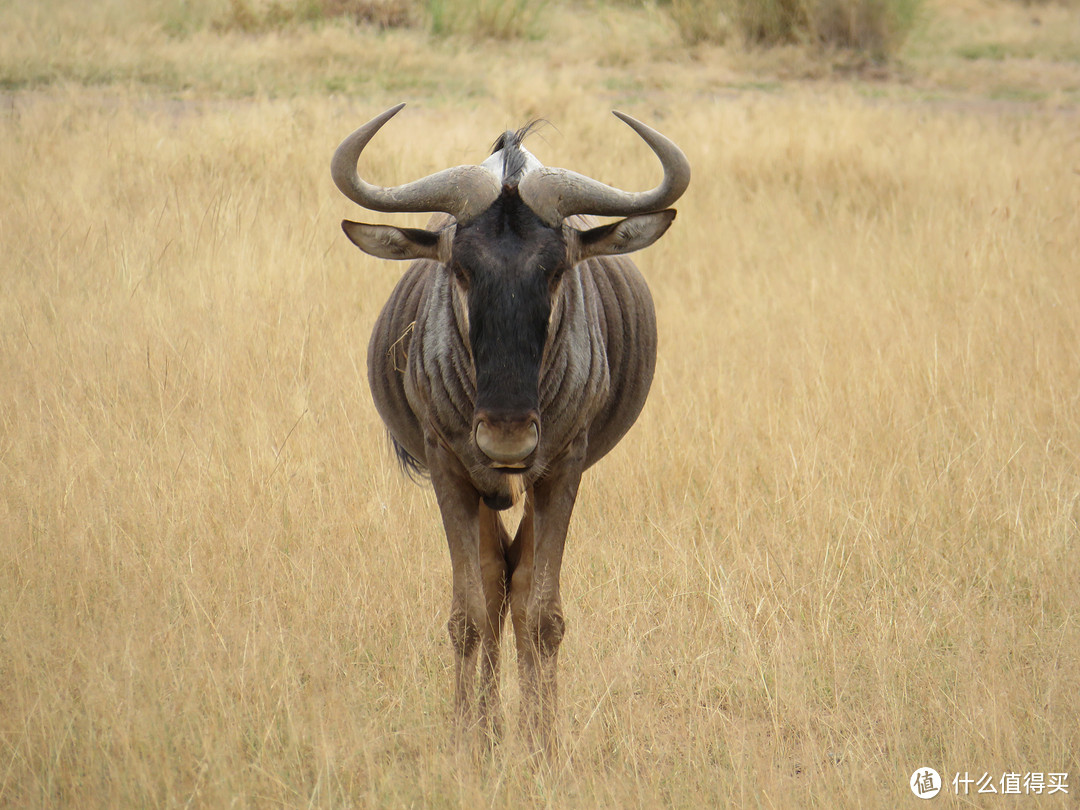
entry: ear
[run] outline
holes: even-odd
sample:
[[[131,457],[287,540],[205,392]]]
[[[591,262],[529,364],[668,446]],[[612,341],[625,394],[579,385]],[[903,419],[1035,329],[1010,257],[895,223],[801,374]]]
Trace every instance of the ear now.
[[[676,216],[675,209],[667,209],[657,212],[634,215],[610,224],[583,231],[566,227],[568,244],[574,263],[593,257],[629,253],[648,247],[664,234]]]
[[[453,227],[437,231],[412,228],[402,228],[386,225],[375,225],[342,220],[342,229],[351,241],[364,252],[380,258],[395,260],[432,259],[445,262],[449,257],[449,251],[454,231]]]

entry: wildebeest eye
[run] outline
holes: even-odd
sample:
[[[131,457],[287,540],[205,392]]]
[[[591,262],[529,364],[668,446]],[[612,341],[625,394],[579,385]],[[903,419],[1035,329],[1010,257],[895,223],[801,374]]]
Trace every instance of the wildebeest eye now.
[[[560,262],[551,264],[549,267],[541,267],[548,284],[549,289],[553,293],[558,287],[565,273],[566,267],[565,263]]]
[[[456,281],[467,289],[469,285],[469,275],[464,266],[457,262],[451,262],[451,267]]]

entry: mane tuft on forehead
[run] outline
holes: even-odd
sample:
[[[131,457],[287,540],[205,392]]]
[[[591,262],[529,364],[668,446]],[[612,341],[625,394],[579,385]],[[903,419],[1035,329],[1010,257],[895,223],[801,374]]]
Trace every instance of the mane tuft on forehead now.
[[[502,153],[502,177],[504,186],[511,187],[516,187],[529,168],[530,162],[535,162],[535,158],[526,150],[521,145],[524,139],[545,126],[550,125],[548,121],[541,119],[534,119],[516,131],[508,130],[498,137],[492,147],[492,155]]]

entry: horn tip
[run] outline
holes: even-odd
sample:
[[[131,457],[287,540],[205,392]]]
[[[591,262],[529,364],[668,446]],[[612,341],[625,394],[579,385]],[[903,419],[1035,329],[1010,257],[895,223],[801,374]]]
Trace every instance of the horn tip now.
[[[612,114],[630,127],[644,137],[644,133],[654,131],[653,129],[636,118],[623,112],[616,110],[612,110]]]

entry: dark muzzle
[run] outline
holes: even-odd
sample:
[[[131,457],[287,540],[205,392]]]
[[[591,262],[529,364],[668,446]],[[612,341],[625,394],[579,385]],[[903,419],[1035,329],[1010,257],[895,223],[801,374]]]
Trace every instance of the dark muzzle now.
[[[517,414],[510,416],[498,415],[484,411],[478,411],[474,419],[473,433],[475,442],[483,454],[493,462],[493,466],[516,468],[524,468],[526,459],[534,452],[539,442],[540,430],[539,415],[531,411],[523,415]]]

